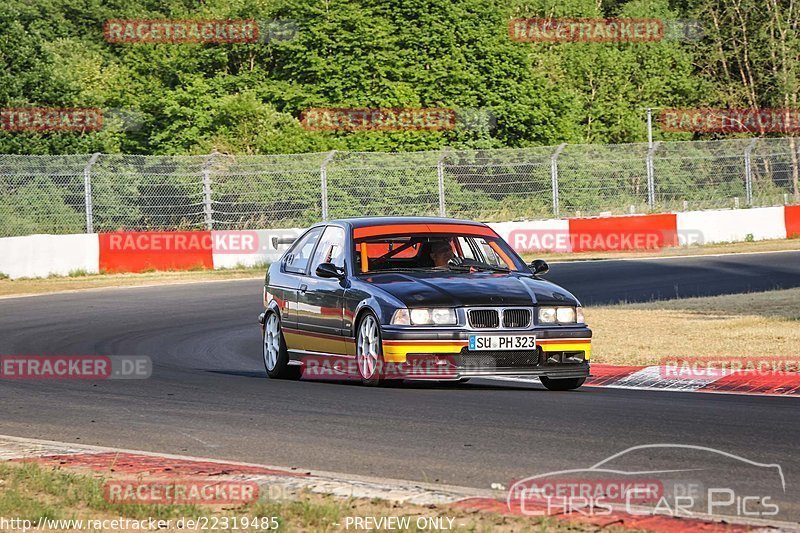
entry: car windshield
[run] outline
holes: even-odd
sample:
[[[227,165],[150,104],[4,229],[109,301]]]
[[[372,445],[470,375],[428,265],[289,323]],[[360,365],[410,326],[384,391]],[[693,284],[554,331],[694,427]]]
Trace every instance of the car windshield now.
[[[403,270],[443,270],[472,272],[483,271],[514,271],[524,269],[524,264],[502,239],[486,228],[477,226],[475,230],[436,233],[406,232],[381,235],[372,235],[361,238],[356,234],[354,263],[357,272],[368,273]],[[477,230],[485,235],[477,234]]]

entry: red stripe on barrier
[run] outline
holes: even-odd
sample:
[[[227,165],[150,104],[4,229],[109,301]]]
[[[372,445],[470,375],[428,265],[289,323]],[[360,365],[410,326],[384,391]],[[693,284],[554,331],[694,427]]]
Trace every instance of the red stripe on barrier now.
[[[784,210],[785,212],[785,221],[787,238],[800,237],[800,205],[796,205],[792,206],[785,206]]]
[[[698,389],[700,391],[728,392],[744,394],[758,394],[795,396],[800,395],[800,375],[783,374],[769,375],[759,375],[755,373],[741,372],[722,377]]]
[[[674,246],[678,245],[677,224],[677,216],[673,214],[651,215],[569,219],[570,240],[573,252],[592,251],[618,251],[652,249],[660,249],[666,246]]]
[[[99,268],[101,272],[140,272],[148,270],[189,270],[198,268],[213,269],[212,238],[210,231],[190,231],[188,232],[120,232],[99,234]]]
[[[641,370],[646,367],[640,366],[621,366],[613,365],[591,364],[591,376],[586,380],[586,385],[599,386],[609,385],[634,373]]]
[[[705,384],[696,383],[696,388],[692,388],[692,379],[677,377],[672,378],[664,375],[638,383],[627,383],[625,386],[659,388],[666,390],[692,390],[696,392],[713,392],[764,395],[800,396],[800,374],[775,372],[771,373],[760,373],[743,371],[716,378],[712,382]],[[585,385],[598,387],[613,386],[619,381],[647,367],[639,366],[621,366],[613,365],[591,364],[591,375],[586,381]],[[696,378],[695,382],[702,381]]]

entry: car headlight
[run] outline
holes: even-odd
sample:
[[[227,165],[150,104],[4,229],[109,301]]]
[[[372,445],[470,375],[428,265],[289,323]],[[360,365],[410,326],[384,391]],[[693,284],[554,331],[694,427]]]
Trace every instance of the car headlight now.
[[[557,323],[566,324],[583,323],[583,313],[582,308],[568,307],[540,307],[538,311],[538,322],[541,324],[553,324]]]
[[[570,307],[559,307],[556,311],[556,315],[558,323],[575,323],[576,319],[576,312],[574,308]]]
[[[556,322],[556,308],[551,308],[543,307],[539,308],[538,315],[538,322],[547,324]]]
[[[581,324],[585,324],[585,320],[583,308],[579,306],[579,307],[576,308],[576,313],[577,317],[576,319],[577,323]]]
[[[457,325],[457,317],[454,309],[446,308],[415,308],[413,309],[400,309],[395,312],[390,323],[396,325]]]

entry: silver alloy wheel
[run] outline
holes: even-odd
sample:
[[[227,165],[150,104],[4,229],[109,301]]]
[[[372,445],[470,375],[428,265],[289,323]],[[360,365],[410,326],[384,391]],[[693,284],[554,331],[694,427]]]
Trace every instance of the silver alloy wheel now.
[[[271,313],[267,319],[265,329],[263,354],[266,367],[268,371],[273,371],[276,367],[281,345],[281,338],[279,320],[275,313]]]
[[[363,378],[368,379],[373,377],[378,366],[379,359],[380,339],[378,331],[378,325],[375,319],[372,315],[367,315],[361,323],[359,330],[357,342],[357,350],[356,357],[359,370]]]

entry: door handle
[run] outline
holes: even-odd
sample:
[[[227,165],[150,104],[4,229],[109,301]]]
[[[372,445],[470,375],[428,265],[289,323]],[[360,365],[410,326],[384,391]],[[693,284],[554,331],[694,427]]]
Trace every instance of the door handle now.
[[[306,284],[301,284],[299,288],[299,291],[303,293],[304,293],[307,291],[308,287]]]

